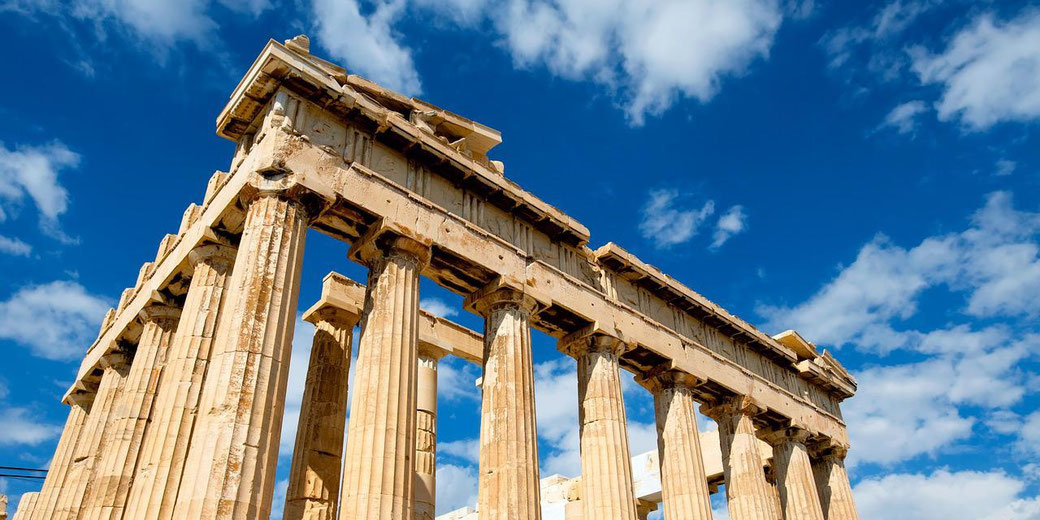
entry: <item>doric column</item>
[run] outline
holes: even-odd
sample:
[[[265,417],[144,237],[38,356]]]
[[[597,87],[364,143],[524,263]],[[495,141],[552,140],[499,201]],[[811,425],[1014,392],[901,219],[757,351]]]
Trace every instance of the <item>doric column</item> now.
[[[40,492],[29,492],[22,495],[19,501],[18,507],[11,520],[27,520],[32,517],[39,506]],[[6,518],[6,509],[3,517]]]
[[[100,383],[81,435],[74,450],[73,461],[63,486],[57,493],[58,498],[54,513],[48,520],[54,519],[71,520],[79,516],[88,486],[92,480],[101,455],[99,449],[106,435],[110,435],[111,428],[106,428],[112,421],[114,404],[121,394],[129,369],[129,359],[119,351],[112,351],[104,355],[100,361],[103,371]]]
[[[619,355],[624,351],[626,345],[617,338],[598,334],[589,335],[583,330],[560,339],[561,350],[577,359],[579,421],[583,517],[607,520],[636,520],[637,516],[633,487],[626,414],[620,377]]]
[[[824,516],[828,520],[858,520],[859,518],[855,505],[849,479],[844,462],[848,450],[843,447],[832,447],[823,452],[812,461],[813,472]]]
[[[175,507],[174,518],[218,520],[267,518],[270,513],[282,420],[305,239],[310,211],[298,200],[277,192],[262,191],[248,205],[243,230],[219,324],[200,401],[200,409]]]
[[[810,432],[800,428],[791,427],[760,432],[760,436],[773,447],[773,465],[784,518],[788,520],[824,520],[823,514],[808,453],[805,442],[810,438]]]
[[[397,237],[386,240],[357,241],[352,248],[351,256],[369,266],[368,290],[365,303],[348,428],[340,518],[344,520],[375,518],[382,520],[411,520],[413,515],[416,422],[416,369],[418,349],[419,291],[419,275],[429,260],[430,250],[411,238]]]
[[[696,416],[697,403],[693,390],[698,380],[685,372],[668,371],[637,380],[653,394],[654,398],[662,492],[662,509],[666,520],[680,519],[689,520],[712,520],[711,505]]]
[[[118,519],[122,517],[145,431],[151,412],[155,394],[166,359],[166,354],[180,315],[180,309],[164,305],[150,305],[142,310],[140,317],[143,327],[135,355],[122,390],[113,407],[113,415],[99,449],[100,458],[83,505],[79,518],[85,520]]]
[[[714,407],[701,409],[703,413],[718,423],[729,513],[731,520],[780,520],[780,514],[776,509],[770,486],[766,479],[764,468],[764,459],[760,451],[752,418],[759,410],[746,397],[736,396]]]
[[[126,509],[126,518],[137,520],[169,520],[172,515],[192,429],[196,420],[201,389],[209,362],[212,343],[216,333],[219,311],[225,295],[236,252],[232,246],[211,244],[196,247],[189,255],[193,270],[181,317],[169,351],[161,385],[156,396],[152,422],[145,434],[145,438]]]
[[[283,516],[283,520],[335,520],[339,493],[348,388],[348,378],[352,344],[353,329],[359,319],[360,309],[356,307],[346,308],[336,307],[321,302],[304,313],[304,320],[314,324],[315,328],[296,437]]]
[[[541,516],[533,367],[530,332],[530,319],[538,304],[532,298],[512,289],[501,288],[481,291],[467,299],[467,305],[485,317],[485,327],[481,413],[478,494],[478,508],[481,520],[539,520]]]
[[[415,462],[415,507],[414,516],[415,520],[431,520],[435,519],[436,501],[436,484],[435,480],[436,464],[437,381],[437,366],[444,352],[435,348],[427,348],[420,346],[417,373],[416,457]]]
[[[19,515],[24,520],[49,519],[55,516],[55,510],[59,494],[63,490],[70,470],[73,464],[75,448],[83,432],[96,391],[94,392],[76,396],[70,407],[69,415],[50,465],[46,478],[39,494],[33,498],[33,509],[24,511],[21,505],[25,498],[24,494],[19,504]]]

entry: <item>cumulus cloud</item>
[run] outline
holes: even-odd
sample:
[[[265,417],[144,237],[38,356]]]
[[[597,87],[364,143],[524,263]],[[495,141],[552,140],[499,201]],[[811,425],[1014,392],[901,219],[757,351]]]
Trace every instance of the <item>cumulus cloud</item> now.
[[[0,409],[0,420],[5,426],[0,429],[0,446],[10,446],[23,445],[34,446],[57,437],[61,433],[62,427],[43,423],[37,421],[38,414],[26,408],[18,407]]]
[[[29,348],[33,355],[54,360],[75,360],[83,354],[96,337],[101,320],[109,307],[109,303],[106,299],[90,293],[77,282],[55,281],[47,284],[22,287],[6,300],[0,302],[0,339],[7,339]]]
[[[686,242],[695,235],[703,222],[714,213],[714,202],[709,200],[699,208],[685,209],[680,209],[675,206],[680,196],[677,190],[652,190],[649,194],[649,200],[643,208],[639,229],[643,237],[653,242],[657,248],[666,248]]]
[[[479,461],[479,439],[474,438],[443,442],[438,442],[437,446],[438,454],[453,456],[474,464]]]
[[[477,468],[447,464],[438,464],[435,477],[438,483],[436,490],[436,502],[437,508],[436,513],[440,515],[460,508],[476,504],[477,498]]]
[[[410,95],[421,94],[421,83],[413,61],[411,50],[392,26],[402,18],[407,4],[405,0],[375,0],[369,13],[364,14],[357,0],[314,0],[312,5],[317,41],[348,68],[391,89]]]
[[[1040,13],[1040,9],[1031,8],[1023,11],[1015,18],[1003,22],[990,13],[981,14],[970,24],[957,32],[942,52],[932,53],[919,47],[911,50],[914,71],[923,83],[941,86],[943,93],[936,105],[939,118],[944,121],[959,120],[971,131],[984,130],[999,122],[1012,121],[1032,121],[1040,116]]]
[[[914,132],[917,126],[918,116],[927,111],[924,101],[917,101],[910,101],[899,105],[892,109],[886,116],[879,128],[883,128],[887,127],[895,129],[899,134],[909,134]]]
[[[0,200],[3,204],[0,208],[0,221],[6,220],[7,216],[19,210],[26,199],[30,199],[37,210],[41,230],[54,237],[67,242],[75,241],[62,232],[58,223],[59,217],[67,211],[69,198],[67,191],[60,183],[58,178],[61,171],[78,166],[81,157],[62,143],[56,141],[42,146],[24,146],[9,148],[0,143]]]
[[[966,471],[952,472],[942,468],[930,474],[894,474],[862,480],[853,490],[861,516],[866,519],[893,518],[893,512],[898,512],[898,518],[911,518],[919,520],[945,520],[953,518],[967,518],[989,520],[1031,520],[1040,517],[1040,497],[1023,496],[1026,484],[999,471],[987,472]]]
[[[744,212],[742,206],[736,205],[725,212],[718,220],[715,231],[713,235],[713,241],[711,245],[711,249],[717,249],[732,237],[746,230],[748,217]]]

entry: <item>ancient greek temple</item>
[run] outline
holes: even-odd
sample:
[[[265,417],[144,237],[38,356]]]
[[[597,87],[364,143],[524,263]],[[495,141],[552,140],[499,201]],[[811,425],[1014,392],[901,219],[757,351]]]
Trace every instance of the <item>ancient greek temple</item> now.
[[[417,99],[401,96],[310,54],[306,36],[281,43],[270,41],[237,86],[217,120],[217,134],[238,144],[228,170],[212,174],[201,203],[188,205],[176,234],[168,234],[104,321],[64,399],[70,412],[41,491],[21,498],[17,520],[251,520],[268,518],[274,508],[290,520],[426,520],[434,517],[436,483],[437,366],[443,356],[457,356],[482,368],[477,503],[442,518],[636,520],[659,508],[667,520],[711,519],[710,495],[724,488],[731,520],[857,520],[844,460],[850,443],[838,404],[855,393],[856,382],[833,357],[792,331],[770,337],[612,242],[592,250],[586,227],[504,177],[504,164],[488,158],[501,133]],[[324,279],[321,299],[302,314],[315,328],[285,503],[274,503],[275,476],[306,235],[313,230],[350,244],[348,259],[369,268],[362,284],[335,273],[306,274]],[[531,327],[550,335],[577,366],[581,477],[541,477],[539,470]],[[654,397],[659,450],[646,454],[630,454],[621,378],[630,374]],[[482,334],[425,313],[419,307],[421,275],[464,297],[464,308],[484,318]],[[348,413],[348,377],[355,326],[360,330]],[[717,432],[699,433],[697,407],[719,424]]]

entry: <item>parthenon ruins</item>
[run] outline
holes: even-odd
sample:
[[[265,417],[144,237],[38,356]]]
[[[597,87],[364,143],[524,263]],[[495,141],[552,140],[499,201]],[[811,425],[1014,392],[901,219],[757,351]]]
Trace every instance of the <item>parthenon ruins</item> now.
[[[267,43],[217,118],[217,134],[237,144],[229,169],[212,174],[201,204],[189,204],[176,234],[167,234],[102,324],[64,401],[70,412],[41,491],[21,497],[17,520],[267,519],[274,508],[291,520],[427,520],[435,516],[436,479],[437,365],[444,356],[457,356],[482,367],[477,504],[441,518],[496,520],[563,519],[636,520],[659,508],[667,520],[711,519],[710,494],[724,488],[731,520],[857,520],[844,459],[850,444],[839,404],[857,390],[855,381],[837,360],[791,330],[772,338],[612,242],[592,250],[586,227],[504,177],[504,165],[487,155],[502,140],[499,132],[420,100],[399,95],[310,54],[307,37]],[[324,277],[322,298],[302,315],[315,326],[285,503],[272,503],[306,233],[311,229],[350,244],[348,259],[369,268],[364,285],[332,272],[306,275]],[[531,327],[547,333],[577,364],[581,476],[575,479],[539,475]],[[657,453],[630,454],[622,387],[623,371],[653,395],[658,437]],[[419,310],[420,275],[463,297],[465,309],[484,318],[482,334]],[[718,432],[699,433],[697,405],[718,424]],[[360,329],[354,366],[350,367],[354,326]]]

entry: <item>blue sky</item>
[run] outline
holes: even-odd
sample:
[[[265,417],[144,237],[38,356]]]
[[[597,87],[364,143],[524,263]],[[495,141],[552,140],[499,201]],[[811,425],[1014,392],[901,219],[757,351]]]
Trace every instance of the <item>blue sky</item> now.
[[[1037,2],[753,0],[441,0],[82,0],[0,0],[0,57],[6,65],[0,94],[0,389],[0,465],[46,466],[67,410],[58,403],[102,317],[168,232],[175,232],[185,205],[200,200],[211,172],[228,167],[234,145],[215,136],[213,122],[229,93],[267,40],[310,34],[313,51],[367,77],[499,129],[505,141],[490,154],[506,163],[506,175],[588,226],[594,247],[613,240],[771,334],[793,327],[838,356],[860,381],[860,393],[843,406],[853,442],[849,465],[864,518],[1040,518],[1040,417],[1039,413],[1040,215],[1040,6]],[[440,510],[466,505],[475,496],[476,368],[456,361],[441,366]],[[576,472],[576,397],[539,400],[542,474]],[[346,245],[313,233],[308,238],[300,308],[317,299],[322,275],[333,268],[362,281],[365,272],[345,259]],[[576,395],[573,362],[557,354],[549,337],[534,334],[540,395]],[[633,452],[654,448],[652,404],[644,391],[630,384],[626,392]],[[311,328],[298,327],[285,433],[291,439]],[[461,298],[424,282],[424,304],[479,330],[480,320],[459,310]],[[16,497],[36,485],[0,478],[0,491]]]

